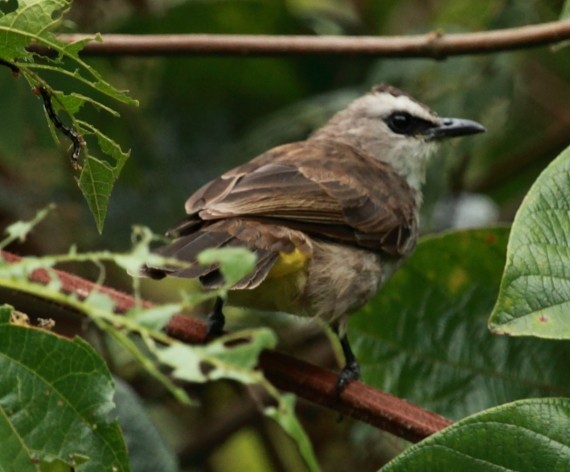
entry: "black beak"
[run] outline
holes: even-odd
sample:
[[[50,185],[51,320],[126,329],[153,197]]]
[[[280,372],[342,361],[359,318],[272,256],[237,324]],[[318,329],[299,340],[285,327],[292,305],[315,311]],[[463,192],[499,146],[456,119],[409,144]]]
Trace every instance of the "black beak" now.
[[[486,131],[486,128],[477,122],[471,120],[454,118],[442,118],[439,126],[432,127],[426,130],[425,135],[427,141],[445,139],[445,138],[462,136],[484,132]]]

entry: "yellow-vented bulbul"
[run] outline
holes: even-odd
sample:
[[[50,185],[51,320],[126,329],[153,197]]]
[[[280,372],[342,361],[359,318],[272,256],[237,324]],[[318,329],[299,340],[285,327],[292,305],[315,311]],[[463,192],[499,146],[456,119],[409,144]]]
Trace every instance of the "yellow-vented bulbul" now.
[[[483,132],[485,128],[475,121],[439,117],[426,106],[392,86],[379,85],[338,113],[306,140],[283,145],[269,150],[251,161],[227,172],[199,189],[185,202],[186,220],[169,232],[174,238],[172,243],[157,250],[159,254],[189,262],[189,267],[144,267],[141,274],[158,279],[167,276],[199,279],[206,289],[215,289],[224,283],[217,266],[202,266],[196,262],[198,252],[211,247],[246,247],[257,255],[256,270],[233,286],[228,302],[235,305],[321,318],[330,323],[339,336],[346,360],[338,381],[339,391],[351,380],[359,378],[359,366],[349,344],[346,331],[348,316],[368,301],[412,252],[418,236],[418,218],[427,161],[441,139]],[[218,300],[209,319],[209,334],[221,333],[223,326],[222,301]]]

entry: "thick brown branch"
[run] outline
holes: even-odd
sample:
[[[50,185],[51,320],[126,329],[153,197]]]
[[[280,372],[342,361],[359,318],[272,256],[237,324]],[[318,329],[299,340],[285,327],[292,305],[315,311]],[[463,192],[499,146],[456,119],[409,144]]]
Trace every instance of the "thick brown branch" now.
[[[450,421],[436,414],[420,408],[405,401],[359,382],[351,382],[345,389],[340,397],[337,394],[338,373],[324,369],[276,351],[264,351],[260,358],[260,365],[267,379],[280,389],[292,392],[305,399],[373,425],[410,441],[416,442],[450,425]],[[189,343],[203,342],[205,337],[205,326],[193,319],[183,316],[174,316],[167,327],[167,331],[171,336]]]
[[[143,56],[170,55],[253,55],[257,56],[300,55],[340,55],[413,58],[422,57],[441,59],[455,55],[478,54],[534,47],[555,43],[570,38],[570,20],[566,20],[484,32],[453,34],[445,34],[442,30],[420,35],[375,37],[369,36],[296,36],[241,35],[180,34],[176,35],[102,35],[102,42],[90,42],[81,53],[91,55],[120,55]],[[86,38],[86,35],[59,35],[60,39],[67,43]],[[46,53],[45,47],[33,46],[34,51]]]
[[[350,383],[339,398],[336,389],[338,374],[318,367],[276,351],[263,351],[260,360],[260,365],[266,377],[278,388],[292,392],[305,399],[378,427],[410,441],[416,442],[450,425],[450,421],[438,415],[359,382]],[[136,305],[134,298],[124,293],[102,286],[62,271],[56,271],[61,281],[61,290],[68,295],[72,293],[84,299],[93,289],[103,292],[112,298],[116,304],[115,312],[124,313]],[[186,316],[177,315],[172,318],[166,329],[169,335],[188,343],[201,343],[205,341],[206,327],[204,323]],[[46,270],[39,269],[32,273],[31,280],[43,284],[49,283],[50,279]],[[2,250],[2,257],[9,262],[19,262],[20,257]],[[147,301],[144,305],[149,307],[153,304]]]

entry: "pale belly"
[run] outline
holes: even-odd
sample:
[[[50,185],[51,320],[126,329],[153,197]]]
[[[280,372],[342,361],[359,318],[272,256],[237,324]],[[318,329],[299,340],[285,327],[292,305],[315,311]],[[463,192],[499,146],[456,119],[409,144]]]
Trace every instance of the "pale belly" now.
[[[390,259],[370,251],[340,244],[313,240],[312,244],[313,254],[307,264],[298,271],[278,277],[269,277],[257,288],[250,290],[237,290],[230,293],[229,304],[269,311],[281,311],[301,316],[320,317],[329,323],[345,325],[346,317],[363,306],[373,297],[380,287],[392,274],[400,264],[400,260]]]

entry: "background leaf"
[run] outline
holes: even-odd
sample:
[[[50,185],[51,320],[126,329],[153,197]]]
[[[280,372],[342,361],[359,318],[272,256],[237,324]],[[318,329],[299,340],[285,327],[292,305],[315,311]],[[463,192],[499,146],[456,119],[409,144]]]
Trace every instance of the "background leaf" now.
[[[319,467],[311,444],[307,436],[295,414],[295,396],[288,394],[281,394],[267,381],[259,371],[255,370],[261,350],[275,348],[276,340],[275,334],[267,328],[260,328],[241,331],[220,337],[203,346],[189,346],[179,342],[158,351],[158,357],[166,365],[172,367],[174,376],[185,381],[202,383],[213,380],[226,379],[232,379],[244,384],[261,384],[278,405],[265,408],[263,413],[277,422],[297,445],[299,451],[310,471],[318,471]]]
[[[561,11],[560,18],[562,20],[570,18],[570,0],[566,0],[563,7]]]
[[[130,463],[134,472],[175,472],[179,471],[175,454],[164,442],[156,427],[151,420],[140,398],[132,388],[124,381],[117,377],[113,377],[116,386],[114,400],[117,405],[118,420],[121,426],[127,445]]]
[[[349,329],[365,382],[448,417],[457,419],[498,404],[532,396],[569,395],[566,366],[570,359],[570,345],[533,339],[515,339],[495,336],[487,329],[487,318],[495,301],[505,257],[508,230],[504,228],[451,232],[424,238],[410,259],[381,290],[375,299],[360,313],[351,318]]]
[[[570,148],[568,148],[549,165],[536,181],[526,196],[514,220],[507,253],[507,260],[498,300],[489,321],[491,329],[498,334],[519,335],[531,335],[548,338],[563,339],[570,339],[570,234],[568,230],[570,226]]]
[[[266,407],[264,414],[276,421],[283,429],[288,434],[296,441],[301,454],[305,459],[307,467],[311,471],[319,471],[320,468],[314,454],[311,443],[301,424],[295,414],[295,409],[296,397],[291,394],[283,394],[280,403],[277,407]]]

